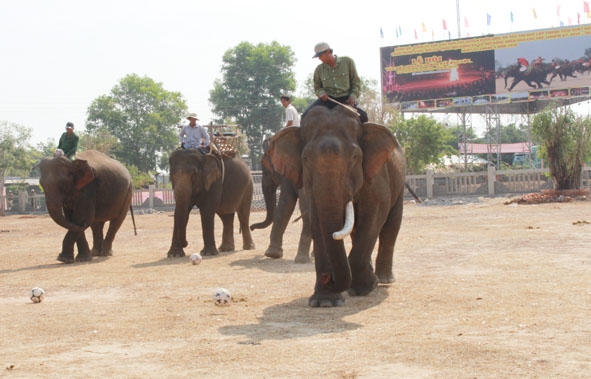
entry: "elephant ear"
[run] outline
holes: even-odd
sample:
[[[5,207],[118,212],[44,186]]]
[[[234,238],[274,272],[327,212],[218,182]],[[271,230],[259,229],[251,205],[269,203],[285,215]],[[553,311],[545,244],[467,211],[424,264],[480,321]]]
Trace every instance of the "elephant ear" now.
[[[202,176],[204,188],[205,191],[209,191],[211,187],[221,176],[221,171],[218,165],[218,159],[212,156],[205,156],[202,169]],[[224,164],[220,162],[219,164]]]
[[[283,176],[295,184],[298,188],[302,187],[301,143],[300,127],[289,127],[281,130],[272,137],[269,142],[268,154],[270,158],[271,170]]]
[[[90,166],[86,160],[77,159],[73,161],[73,171],[75,191],[79,191],[80,190],[90,183],[94,181],[95,178],[94,171]]]
[[[362,124],[362,135],[360,140],[360,144],[363,151],[363,171],[366,180],[370,182],[388,160],[395,149],[399,147],[398,142],[392,133],[385,127],[381,125],[368,123]]]

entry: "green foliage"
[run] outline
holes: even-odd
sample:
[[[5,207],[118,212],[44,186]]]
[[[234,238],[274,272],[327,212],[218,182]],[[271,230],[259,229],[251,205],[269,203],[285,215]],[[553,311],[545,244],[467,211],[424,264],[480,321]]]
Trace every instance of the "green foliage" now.
[[[80,133],[79,149],[80,151],[89,150],[96,150],[104,153],[108,155],[112,155],[112,152],[120,149],[120,144],[117,138],[105,127],[100,127],[91,132],[86,132]]]
[[[535,116],[532,125],[532,131],[541,142],[542,146],[542,152],[548,159],[548,166],[557,190],[570,189],[580,189],[582,167],[590,153],[591,129],[591,119],[587,117],[576,116],[570,108],[558,107],[553,103],[543,111]]]
[[[162,85],[147,77],[139,77],[136,73],[125,77],[111,90],[110,94],[101,96],[94,100],[88,109],[88,118],[86,128],[88,132],[84,142],[86,147],[111,150],[111,154],[127,165],[137,167],[140,172],[147,173],[154,171],[163,164],[160,159],[162,153],[173,150],[178,142],[178,132],[177,125],[187,111],[186,103],[179,92],[170,92],[165,90]],[[117,139],[116,143],[111,137]],[[100,140],[107,137],[105,141]]]
[[[27,153],[29,148],[28,144],[32,132],[31,129],[12,123],[1,121],[0,124],[0,215],[4,217],[5,213],[4,204],[5,204],[3,195],[4,191],[5,176],[27,176],[32,165]]]
[[[238,124],[247,137],[250,150],[250,156],[253,162],[259,162],[262,152],[262,140],[267,133],[277,131],[282,127],[281,122],[284,111],[279,101],[281,94],[293,92],[296,86],[295,76],[292,70],[296,58],[290,47],[281,45],[275,41],[269,44],[263,44],[253,45],[247,42],[242,42],[234,48],[225,52],[221,69],[222,78],[216,80],[209,99],[213,106],[213,113],[220,117],[219,121],[229,119]]]
[[[431,117],[421,115],[420,117],[405,120],[400,117],[391,122],[389,128],[396,136],[405,151],[405,156],[407,164],[407,172],[410,174],[419,174],[424,173],[426,166],[430,164],[438,164],[443,156],[457,154],[457,150],[453,148],[450,144],[456,137],[446,128]]]
[[[150,184],[154,184],[154,180],[150,174],[141,171],[136,167],[132,165],[128,165],[124,164],[124,165],[128,170],[132,178],[133,187],[136,189],[144,188],[148,188]]]
[[[28,156],[29,142],[32,132],[30,128],[15,124],[2,121],[0,124],[0,178],[4,184],[4,176],[27,176],[31,167],[31,162]]]

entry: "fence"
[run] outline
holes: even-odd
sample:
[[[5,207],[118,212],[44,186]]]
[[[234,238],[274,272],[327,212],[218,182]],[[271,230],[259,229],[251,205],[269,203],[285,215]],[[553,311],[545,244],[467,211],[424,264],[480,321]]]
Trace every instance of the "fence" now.
[[[548,174],[548,169],[496,170],[494,166],[489,166],[487,171],[464,173],[435,173],[429,169],[425,175],[407,175],[406,182],[416,195],[423,199],[431,199],[441,197],[519,195],[554,188],[553,181]],[[135,190],[132,199],[132,206],[138,210],[154,209],[163,210],[174,210],[175,201],[172,189],[162,189],[151,185],[149,189]],[[47,213],[44,194],[40,194],[22,191],[15,195],[11,194],[5,195],[5,208],[8,214]],[[252,205],[252,211],[265,211],[265,204],[261,186],[262,175],[260,171],[252,171],[254,189]],[[581,189],[591,188],[591,167],[583,167],[581,182]],[[413,199],[412,194],[405,188],[405,199]]]

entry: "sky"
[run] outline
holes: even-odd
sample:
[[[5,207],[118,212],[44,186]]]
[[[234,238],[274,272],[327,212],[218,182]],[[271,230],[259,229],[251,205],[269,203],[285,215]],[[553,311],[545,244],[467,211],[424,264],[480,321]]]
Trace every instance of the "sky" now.
[[[178,0],[157,1],[153,0],[32,0],[24,1],[0,0],[0,120],[31,128],[33,144],[53,140],[56,144],[68,121],[74,122],[77,131],[83,131],[88,107],[99,96],[108,95],[123,77],[132,74],[148,77],[161,84],[165,90],[182,93],[190,112],[196,112],[204,125],[213,119],[208,100],[214,81],[221,78],[222,54],[245,41],[253,44],[277,42],[292,49],[296,58],[294,69],[299,87],[293,95],[297,96],[304,82],[320,62],[312,58],[314,45],[322,40],[328,42],[336,55],[350,56],[355,60],[359,74],[362,78],[380,80],[380,47],[539,29],[589,23],[583,1],[562,0],[555,3],[538,1],[422,0],[408,2],[376,0],[366,0],[358,3],[302,0],[293,2],[232,0],[216,1]]]

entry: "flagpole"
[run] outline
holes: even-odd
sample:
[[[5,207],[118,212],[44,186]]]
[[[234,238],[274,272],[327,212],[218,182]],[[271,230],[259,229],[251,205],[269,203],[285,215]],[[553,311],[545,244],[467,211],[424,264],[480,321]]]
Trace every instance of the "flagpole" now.
[[[462,38],[461,37],[461,33],[460,26],[461,28],[460,13],[460,9],[459,0],[456,0],[456,5],[457,21],[458,35],[458,39]]]

